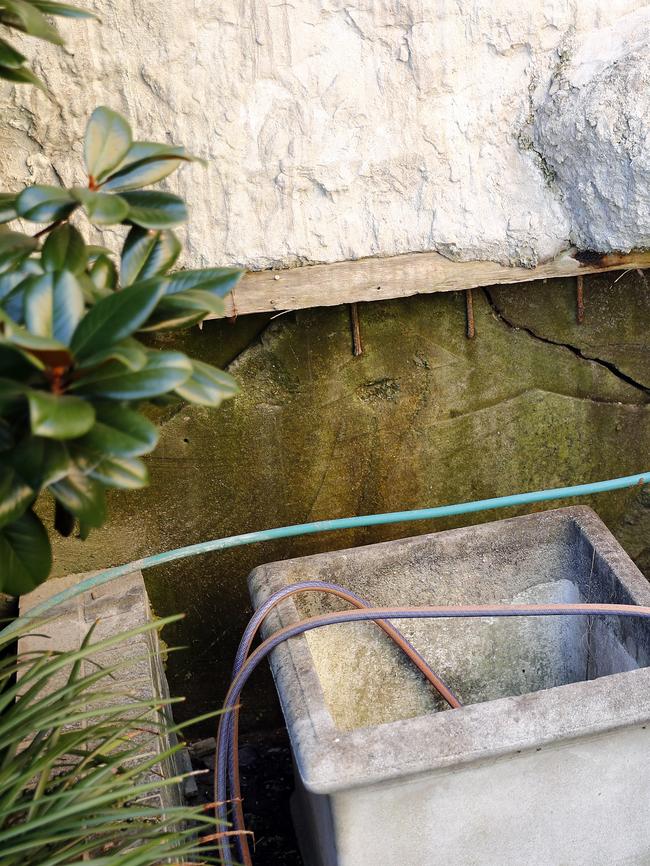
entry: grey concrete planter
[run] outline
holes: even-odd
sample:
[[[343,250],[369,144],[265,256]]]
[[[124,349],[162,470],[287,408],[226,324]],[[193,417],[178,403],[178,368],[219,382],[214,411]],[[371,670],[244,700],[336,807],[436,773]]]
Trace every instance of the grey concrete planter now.
[[[463,709],[443,711],[427,686],[373,624],[348,624],[319,629],[275,649],[271,665],[292,741],[297,773],[296,815],[309,866],[508,866],[603,866],[650,863],[650,652],[650,628],[645,620],[575,618],[461,620],[401,622],[400,627],[464,702]],[[306,579],[328,579],[345,585],[377,604],[438,604],[499,602],[580,601],[650,604],[650,586],[592,510],[583,507],[562,509],[473,527],[265,565],[251,572],[250,585],[255,606],[285,584]],[[329,608],[333,603],[312,592],[298,600],[287,599],[269,625],[272,629]]]

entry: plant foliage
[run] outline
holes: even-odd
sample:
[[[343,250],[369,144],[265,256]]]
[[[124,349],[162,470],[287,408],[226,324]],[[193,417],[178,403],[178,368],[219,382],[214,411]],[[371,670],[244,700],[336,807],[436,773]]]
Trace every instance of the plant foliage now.
[[[29,591],[47,577],[52,562],[48,534],[33,508],[37,497],[46,490],[54,497],[57,511],[55,525],[66,535],[77,521],[82,539],[106,520],[106,488],[136,489],[148,484],[147,468],[140,458],[156,447],[157,429],[140,410],[147,401],[182,400],[213,407],[236,392],[236,385],[228,374],[176,351],[155,350],[137,340],[142,333],[185,328],[224,310],[222,298],[233,289],[243,273],[235,267],[172,271],[182,247],[173,229],[188,218],[183,200],[169,192],[142,188],[158,182],[194,157],[182,147],[135,140],[125,118],[105,106],[94,110],[87,127],[84,149],[87,184],[70,188],[36,185],[0,199],[0,312],[0,591],[16,595]],[[117,261],[107,248],[89,245],[69,219],[82,212],[95,226],[126,226],[127,232]],[[33,234],[8,229],[6,224],[17,220],[48,225]]]
[[[77,522],[82,539],[104,522],[106,488],[137,488],[147,484],[147,470],[140,458],[156,447],[157,429],[141,411],[146,402],[187,401],[213,407],[236,392],[235,382],[224,372],[175,351],[156,351],[137,339],[143,333],[187,327],[223,310],[222,297],[233,289],[242,272],[228,267],[173,272],[182,247],[173,230],[188,218],[184,201],[169,192],[149,188],[195,157],[175,145],[134,141],[128,121],[107,107],[99,107],[89,119],[84,148],[86,175],[83,185],[66,188],[36,184],[16,193],[0,192],[0,592],[24,594],[46,578],[52,562],[48,533],[33,508],[38,497],[47,491],[55,501],[55,527],[67,535]],[[158,770],[180,747],[174,744],[160,753],[161,736],[174,743],[181,726],[173,726],[167,700],[145,699],[120,685],[130,679],[123,662],[105,668],[97,664],[97,654],[114,653],[121,641],[163,626],[173,618],[91,644],[92,630],[77,652],[38,651],[16,656],[14,641],[28,626],[0,631],[0,856],[3,866],[151,866],[162,863],[216,863],[210,844],[221,835],[217,822],[200,808],[151,805],[150,795],[183,778],[161,779]],[[90,11],[53,0],[0,0],[0,79],[44,86],[15,46],[2,37],[16,31],[60,45],[61,39],[48,17],[94,18]],[[127,227],[120,256],[88,243],[72,221],[83,215],[96,227]],[[27,223],[45,224],[33,233],[26,230]]]
[[[168,700],[144,699],[124,686],[132,674],[128,667],[134,660],[101,667],[96,658],[119,656],[120,645],[127,637],[144,636],[175,617],[92,643],[92,628],[79,650],[64,652],[42,651],[14,655],[9,644],[16,636],[0,639],[0,739],[0,854],[3,866],[153,866],[160,863],[197,864],[216,863],[211,843],[220,831],[214,819],[201,808],[181,806],[163,808],[153,795],[182,781],[182,776],[162,778],[158,768],[181,748],[176,737],[181,727],[172,725]]]
[[[79,19],[96,17],[93,12],[84,8],[50,0],[0,0],[0,24],[8,31],[15,30],[58,45],[62,44],[62,40],[58,32],[46,16],[54,16]],[[0,37],[0,77],[17,84],[34,84],[44,89],[43,83],[27,64],[27,58],[13,45],[5,39]]]

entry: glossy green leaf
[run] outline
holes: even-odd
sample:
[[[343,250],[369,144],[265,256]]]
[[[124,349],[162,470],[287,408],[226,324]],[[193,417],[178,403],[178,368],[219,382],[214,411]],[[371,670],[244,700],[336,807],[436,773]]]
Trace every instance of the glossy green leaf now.
[[[15,521],[0,529],[0,591],[12,595],[20,595],[28,593],[45,580],[50,572],[52,561],[51,549],[47,533],[42,523],[32,511],[28,511]]]
[[[105,492],[102,484],[75,468],[62,480],[50,485],[49,489],[58,501],[72,514],[89,527],[99,528],[104,522],[106,514]]]
[[[7,67],[0,64],[0,78],[1,78],[16,84],[30,84],[35,86],[46,92],[47,89],[44,83],[32,70],[25,66],[16,68]]]
[[[5,397],[22,396],[26,393],[23,384],[15,381],[8,377],[0,378],[0,397],[7,398]]]
[[[94,110],[88,123],[85,136],[84,149],[85,161],[88,174],[95,182],[99,182],[121,163],[130,148],[132,140],[132,134],[131,129],[126,119],[116,112],[105,106],[100,106]]]
[[[112,290],[102,289],[98,288],[92,280],[87,272],[85,272],[76,276],[81,288],[84,300],[86,306],[91,307],[98,301],[112,293]]]
[[[172,228],[186,222],[188,215],[184,200],[172,193],[150,190],[125,192],[121,196],[127,203],[129,207],[128,221],[143,228],[154,229],[165,229]]]
[[[95,286],[98,290],[107,292],[115,289],[117,285],[117,269],[112,259],[105,255],[99,255],[96,259],[90,269],[90,278]]]
[[[0,413],[7,417],[12,414],[24,404],[26,393],[26,387],[22,382],[16,381],[12,378],[2,378],[0,381]]]
[[[26,393],[29,406],[31,430],[34,435],[61,440],[72,439],[82,436],[90,430],[95,421],[95,410],[89,402],[78,397],[66,395],[57,395],[42,391],[31,390]]]
[[[27,256],[38,247],[38,241],[28,235],[18,232],[12,232],[9,231],[0,233],[0,267],[7,266],[14,266]]]
[[[0,453],[1,453],[15,446],[15,439],[9,423],[4,418],[0,418]]]
[[[25,65],[26,57],[18,51],[4,39],[0,39],[0,78],[16,83],[31,83],[45,90],[43,82]],[[7,215],[8,211],[6,206],[8,197],[12,199],[15,205],[15,195],[0,194],[0,223],[16,218],[15,209],[12,217]]]
[[[84,299],[82,289],[76,276],[69,271],[64,270],[54,274],[53,295],[53,314],[52,337],[67,346],[71,339],[84,313]]]
[[[192,373],[192,365],[189,359],[180,352],[150,352],[147,364],[142,370],[127,373],[121,365],[114,363],[109,363],[73,385],[76,391],[94,396],[120,400],[140,400],[160,395],[178,388]]]
[[[169,331],[186,329],[201,322],[206,318],[207,312],[203,310],[199,311],[195,309],[179,306],[173,309],[163,306],[159,309],[156,309],[144,327],[140,329],[140,333],[152,333],[162,331]]]
[[[110,256],[113,254],[112,250],[104,246],[99,245],[89,244],[87,248],[88,253],[90,262],[94,262],[99,256]]]
[[[86,267],[88,260],[88,254],[83,238],[77,229],[67,223],[53,230],[48,236],[42,250],[41,261],[45,271],[69,271],[75,274],[81,273]]]
[[[63,478],[72,469],[72,462],[66,445],[62,441],[36,436],[29,436],[20,442],[14,451],[12,456],[14,468],[20,477],[24,479],[34,491],[38,492],[49,485]]]
[[[209,268],[196,270],[183,270],[167,275],[168,282],[167,293],[171,294],[196,289],[207,291],[215,294],[223,298],[233,290],[246,272],[238,268]]]
[[[30,275],[43,273],[39,263],[32,259],[27,259],[4,273],[0,274],[0,301],[8,315],[16,321],[16,316],[11,313],[4,305],[4,299],[8,297],[18,285]],[[19,311],[22,312],[22,306]]]
[[[116,361],[130,370],[140,370],[147,364],[147,351],[136,339],[123,341],[107,347],[89,356],[79,363],[78,368],[81,370],[93,368],[109,361]]]
[[[17,475],[13,467],[2,464],[0,468],[0,528],[14,521],[24,513],[34,500],[35,492],[21,477]]]
[[[14,288],[3,298],[1,303],[2,309],[15,324],[19,326],[24,325],[24,289],[27,285],[27,281],[25,277],[21,275],[16,281]]]
[[[31,4],[46,14],[61,17],[77,19],[92,19],[99,20],[97,15],[91,10],[84,7],[71,5],[66,3],[54,2],[54,0],[30,0]]]
[[[90,310],[81,321],[72,338],[71,346],[73,353],[81,359],[86,358],[98,351],[131,335],[148,318],[165,289],[163,280],[150,280],[135,284],[100,300]]]
[[[21,297],[23,298],[24,310],[24,320],[27,327],[32,334],[43,337],[53,337],[53,292],[54,276],[51,272],[42,275],[27,278],[22,285]]]
[[[14,323],[20,326],[24,325],[24,291],[28,284],[28,277],[22,272],[17,271],[13,272],[17,278],[13,281],[10,279],[2,279],[10,277],[11,271],[3,275],[1,279],[6,288],[13,282],[14,283],[13,288],[4,295],[1,302],[2,309]]]
[[[0,193],[0,223],[5,223],[16,219],[18,215],[16,208],[17,194],[11,193]]]
[[[216,295],[199,289],[195,289],[171,295],[167,294],[163,297],[141,331],[155,331],[165,329],[169,330],[189,326],[203,320],[207,315],[212,314],[221,316],[224,312],[224,301]]]
[[[107,456],[102,459],[88,475],[94,479],[109,487],[128,489],[137,489],[147,486],[149,482],[149,476],[147,468],[141,460],[131,457]]]
[[[96,407],[96,422],[89,432],[76,443],[80,447],[97,453],[123,457],[137,457],[151,452],[156,446],[158,439],[158,430],[155,425],[138,412],[112,403],[98,403]]]
[[[34,4],[25,0],[2,0],[1,6],[10,12],[19,21],[22,28],[30,35],[59,45],[63,44],[63,40],[56,30]]]
[[[84,299],[82,289],[75,275],[68,271],[59,271],[28,278],[24,284],[24,312],[26,326],[33,335],[44,337],[52,337],[67,347],[84,313]]]
[[[167,293],[161,300],[170,310],[182,308],[199,310],[216,315],[223,315],[225,308],[224,303],[222,298],[216,294],[205,290],[198,288],[172,294]]]
[[[0,39],[0,65],[1,65],[10,69],[18,69],[25,63],[27,58],[18,51],[10,44],[3,39]]]
[[[21,383],[34,376],[35,372],[40,373],[44,368],[44,364],[37,358],[16,346],[0,338],[0,377],[8,377],[20,381]]]
[[[9,319],[4,310],[0,309],[0,320],[4,326],[4,332],[3,341],[15,345],[34,358],[37,362],[44,363],[51,367],[68,367],[72,362],[72,355],[67,347],[53,338],[43,337],[32,334]]]
[[[163,274],[175,263],[181,250],[181,245],[175,234],[171,231],[154,232],[134,226],[128,234],[123,247],[121,261],[120,279],[123,286],[128,286],[138,281]]]
[[[17,200],[17,211],[21,217],[34,222],[45,223],[67,218],[78,205],[67,190],[59,187],[44,185],[30,186],[21,192]]]
[[[138,189],[158,182],[176,170],[182,161],[190,162],[194,161],[205,162],[186,152],[185,147],[148,142],[134,142],[125,159],[116,172],[110,176],[103,185],[103,189],[120,192]]]
[[[103,192],[97,192],[82,188],[72,188],[71,193],[83,206],[90,221],[98,225],[112,225],[122,223],[129,213],[129,207],[125,200],[120,196]]]
[[[237,383],[229,374],[201,361],[192,360],[192,375],[180,386],[176,387],[175,392],[184,399],[190,402],[213,407],[217,406],[224,400],[237,394],[239,390]]]
[[[123,192],[139,189],[157,182],[161,180],[176,170],[182,161],[182,157],[178,156],[185,149],[168,146],[151,144],[149,148],[143,146],[148,143],[136,142],[132,147],[126,159],[116,172],[109,177],[102,186],[105,191]],[[139,151],[142,155],[137,158],[136,154]]]

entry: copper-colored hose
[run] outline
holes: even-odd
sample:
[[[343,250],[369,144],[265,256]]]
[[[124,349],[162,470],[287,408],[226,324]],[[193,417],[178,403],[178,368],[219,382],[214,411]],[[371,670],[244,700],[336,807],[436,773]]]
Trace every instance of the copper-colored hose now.
[[[284,641],[313,629],[328,625],[359,621],[379,621],[389,619],[514,617],[527,616],[616,616],[650,618],[650,607],[627,605],[590,603],[586,604],[528,604],[512,606],[500,605],[434,606],[416,608],[383,607],[348,610],[311,617],[299,623],[281,628],[267,639],[250,655],[233,681],[226,697],[224,708],[226,713],[234,710],[242,690],[255,667],[276,647]],[[246,864],[252,864],[246,836],[239,836]],[[217,737],[217,754],[219,751],[222,727],[221,722]]]
[[[321,583],[312,582],[312,585],[299,584],[294,587],[288,587],[280,598],[271,602],[263,617],[246,635],[246,639],[240,647],[238,657],[244,661],[248,658],[254,639],[262,624],[275,607],[290,596],[306,592],[319,592],[333,595],[351,604],[358,609],[364,609],[368,607],[358,596],[341,587],[325,586]],[[397,628],[387,621],[375,621],[377,625],[384,631],[422,673],[451,708],[458,708],[462,705],[448,686],[435,673]],[[233,823],[237,831],[242,832],[245,826],[238,757],[238,741],[240,708],[238,704],[231,711],[229,736],[231,753],[229,761],[232,772],[230,797],[233,802],[234,819]],[[244,866],[252,866],[248,845],[240,845],[242,858]]]

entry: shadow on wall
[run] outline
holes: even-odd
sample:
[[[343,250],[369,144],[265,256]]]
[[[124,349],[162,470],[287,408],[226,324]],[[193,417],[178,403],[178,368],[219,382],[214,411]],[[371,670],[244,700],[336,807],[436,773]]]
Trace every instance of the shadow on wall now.
[[[585,278],[586,321],[575,325],[575,282],[568,280],[475,290],[476,339],[465,338],[465,299],[457,292],[359,306],[365,352],[357,358],[352,355],[348,308],[336,307],[290,313],[272,320],[264,316],[245,317],[234,324],[215,322],[165,340],[199,358],[229,367],[242,386],[242,394],[219,411],[187,406],[161,417],[161,445],[149,462],[153,482],[147,490],[113,498],[110,523],[86,542],[63,540],[56,549],[56,573],[78,572],[124,562],[145,554],[239,532],[317,519],[441,504],[629,474],[645,469],[650,448],[650,341],[646,323],[650,291],[642,276],[634,273]],[[148,589],[157,614],[186,610],[187,618],[164,635],[169,643],[189,646],[189,652],[170,655],[168,672],[172,689],[189,697],[184,712],[194,714],[213,708],[223,698],[237,642],[250,609],[245,578],[255,564],[520,514],[513,509],[428,524],[399,525],[298,538],[186,560],[146,573]],[[634,489],[581,501],[594,507],[649,577],[650,494]],[[271,693],[263,677],[249,690],[244,724],[250,727],[270,722]]]

